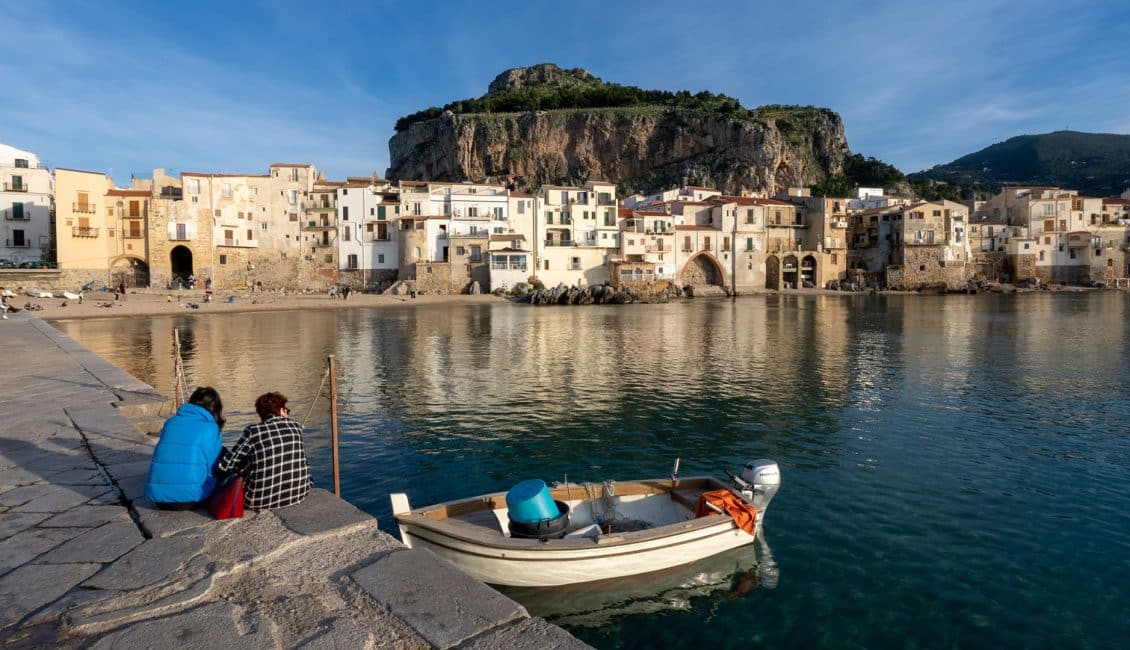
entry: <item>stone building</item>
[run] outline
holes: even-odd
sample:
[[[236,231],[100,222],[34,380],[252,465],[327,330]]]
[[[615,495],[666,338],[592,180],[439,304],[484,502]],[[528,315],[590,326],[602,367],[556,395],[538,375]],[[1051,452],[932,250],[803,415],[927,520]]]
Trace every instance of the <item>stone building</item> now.
[[[901,209],[902,236],[896,240],[894,262],[887,270],[887,287],[894,289],[917,290],[927,288],[943,288],[949,290],[959,290],[965,287],[973,275],[968,233],[968,208],[962,204],[950,201],[939,201],[916,204]]]

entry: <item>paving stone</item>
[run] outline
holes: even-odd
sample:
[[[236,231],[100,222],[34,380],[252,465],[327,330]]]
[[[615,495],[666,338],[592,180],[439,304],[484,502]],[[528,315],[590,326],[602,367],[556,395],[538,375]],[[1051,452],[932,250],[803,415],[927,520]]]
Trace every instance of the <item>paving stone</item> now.
[[[36,561],[40,563],[60,564],[64,563],[113,562],[145,540],[131,519],[126,521],[108,523],[88,531],[40,557]]]
[[[147,474],[143,473],[137,475],[124,478],[120,478],[115,477],[116,484],[123,497],[130,502],[144,497],[144,489],[147,478]]]
[[[105,466],[106,473],[116,482],[121,483],[132,478],[140,476],[144,481],[147,477],[150,465],[151,464],[149,459],[126,463],[110,464]]]
[[[14,512],[44,512],[55,513],[70,509],[106,492],[107,488],[103,486],[73,485],[56,485],[41,483],[0,493],[0,503],[11,505]]]
[[[135,592],[128,592],[120,599],[111,599],[69,612],[68,619],[71,628],[82,635],[88,629],[104,629],[138,617],[151,616],[152,612],[176,610],[199,604],[212,589],[216,564],[205,557],[197,556],[176,577],[174,583],[160,583],[142,588]]]
[[[324,489],[314,488],[300,504],[270,511],[273,515],[277,516],[288,529],[300,535],[313,535],[370,521],[375,528],[377,523],[375,518],[359,510],[355,507]]]
[[[0,574],[5,573],[29,562],[69,540],[83,533],[86,529],[65,528],[45,529],[31,527],[0,542]],[[6,513],[5,517],[11,516],[11,513]]]
[[[0,630],[19,621],[41,607],[56,600],[101,568],[99,564],[67,564],[65,565],[27,565],[19,568],[0,578]]]
[[[197,509],[180,511],[162,510],[143,498],[139,498],[131,504],[137,515],[140,523],[146,534],[153,538],[167,537],[186,531],[208,526],[217,526],[223,523],[216,520],[202,507]],[[251,513],[245,512],[245,517]]]
[[[296,644],[306,650],[342,650],[371,647],[378,645],[372,635],[364,630],[354,620],[344,617],[339,617],[321,623],[313,635],[307,637]]]
[[[134,590],[164,580],[183,566],[203,548],[206,537],[201,533],[193,534],[187,533],[173,537],[147,540],[84,583],[82,587],[92,589]]]
[[[97,469],[68,469],[48,475],[45,479],[50,483],[62,485],[99,485],[108,486],[108,481],[105,474],[101,471]]]
[[[431,552],[421,549],[411,549],[392,553],[351,575],[352,580],[379,603],[387,608],[429,642],[438,647],[447,647],[455,645],[499,625],[528,615],[523,607],[460,571]]]
[[[275,647],[272,625],[267,619],[249,614],[244,608],[232,603],[219,602],[209,604],[168,617],[143,621],[129,625],[104,636],[92,645],[93,650],[126,650],[148,648],[250,648]]]
[[[4,516],[0,516],[0,541],[33,526],[51,516],[49,513],[4,513]]]
[[[460,650],[578,650],[592,647],[577,639],[565,631],[540,618],[522,620],[514,624],[497,628],[459,646]]]
[[[133,444],[121,449],[111,449],[95,454],[98,462],[104,465],[117,465],[138,462],[143,462],[148,463],[152,456],[155,445],[148,443],[141,444]]]
[[[9,486],[19,486],[28,485],[43,480],[43,476],[38,473],[13,464],[5,467],[0,471],[0,485]]]
[[[70,611],[95,604],[104,601],[121,596],[124,592],[105,590],[87,589],[76,587],[57,600],[42,608],[37,611],[23,622],[24,627],[56,622]],[[62,566],[74,566],[72,565],[58,565]]]
[[[118,505],[81,505],[51,517],[38,525],[43,528],[54,527],[72,527],[95,528],[114,519],[129,519],[128,509]]]

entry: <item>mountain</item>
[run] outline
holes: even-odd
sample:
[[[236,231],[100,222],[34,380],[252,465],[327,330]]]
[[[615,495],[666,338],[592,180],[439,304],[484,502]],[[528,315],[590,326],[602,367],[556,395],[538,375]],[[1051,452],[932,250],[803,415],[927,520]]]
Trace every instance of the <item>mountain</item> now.
[[[1049,185],[1078,190],[1084,196],[1107,196],[1119,194],[1130,186],[1130,135],[1084,133],[1072,131],[1058,131],[1039,135],[1023,135],[1014,137],[948,163],[908,176],[912,179],[929,179],[946,182],[964,189],[970,189],[976,186],[992,191],[1006,184]]]
[[[622,192],[646,191],[684,183],[714,187],[735,194],[745,191],[779,191],[795,185],[812,185],[843,175],[844,161],[850,155],[840,117],[830,109],[771,105],[747,110],[735,99],[719,94],[647,90],[606,82],[581,69],[566,70],[550,63],[508,70],[497,76],[484,96],[429,108],[401,118],[389,143],[391,165],[386,175],[390,179],[496,182],[528,191],[544,184],[578,184],[597,179],[618,183]]]

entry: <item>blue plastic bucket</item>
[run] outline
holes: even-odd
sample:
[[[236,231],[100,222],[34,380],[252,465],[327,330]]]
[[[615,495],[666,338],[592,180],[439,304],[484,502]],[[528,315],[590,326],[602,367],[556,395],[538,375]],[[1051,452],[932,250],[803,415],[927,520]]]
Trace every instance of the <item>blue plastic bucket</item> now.
[[[544,481],[537,479],[530,479],[521,482],[509,490],[506,495],[506,501],[509,512],[509,518],[514,521],[531,524],[558,517],[560,513]]]

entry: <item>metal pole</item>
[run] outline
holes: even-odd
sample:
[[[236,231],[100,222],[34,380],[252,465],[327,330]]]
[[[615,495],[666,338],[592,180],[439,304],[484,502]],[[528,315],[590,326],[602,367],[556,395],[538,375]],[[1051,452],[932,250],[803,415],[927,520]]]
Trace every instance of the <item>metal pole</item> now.
[[[338,434],[337,391],[336,366],[334,355],[329,355],[328,359],[330,380],[330,405],[331,427],[332,468],[334,495],[341,497],[340,484]]]

